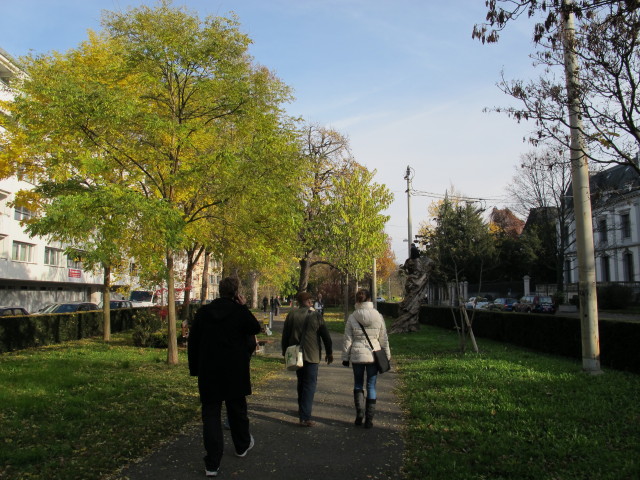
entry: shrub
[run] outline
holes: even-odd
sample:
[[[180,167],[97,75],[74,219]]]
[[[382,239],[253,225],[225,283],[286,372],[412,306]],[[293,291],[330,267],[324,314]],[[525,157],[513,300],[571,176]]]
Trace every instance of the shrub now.
[[[134,314],[134,327],[132,337],[134,344],[139,347],[144,347],[155,346],[154,344],[159,341],[154,337],[161,332],[164,323],[161,318],[158,309],[152,308],[154,309],[141,309]]]
[[[558,305],[563,304],[565,300],[565,296],[564,292],[560,291],[554,292],[553,299],[554,304],[557,308]]]
[[[632,289],[626,286],[617,284],[611,284],[606,286],[598,287],[597,290],[598,306],[603,309],[624,309],[628,307],[632,300]]]

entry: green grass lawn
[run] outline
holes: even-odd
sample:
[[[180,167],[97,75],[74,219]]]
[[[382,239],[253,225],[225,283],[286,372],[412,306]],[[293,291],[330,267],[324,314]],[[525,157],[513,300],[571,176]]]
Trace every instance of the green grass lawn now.
[[[402,377],[399,393],[407,417],[405,473],[408,479],[423,480],[525,479],[538,480],[619,480],[640,478],[640,376],[607,369],[604,375],[591,376],[582,372],[580,362],[546,355],[478,338],[481,354],[458,353],[456,333],[432,327],[423,327],[416,334],[390,335],[394,358]]]
[[[407,480],[497,480],[501,479],[562,480],[620,480],[640,478],[640,376],[611,370],[600,376],[584,375],[579,361],[550,356],[478,338],[481,354],[459,354],[455,332],[424,326],[419,333],[390,336],[394,365],[400,374],[399,396],[405,413],[405,473]],[[179,366],[166,366],[166,350],[133,348],[129,335],[118,334],[110,344],[94,339],[0,355],[0,479],[93,479],[107,475],[179,433],[185,425],[200,419],[196,380],[188,375],[185,352],[181,350]],[[282,368],[282,358],[255,357],[251,364],[257,393],[261,382]],[[325,319],[331,331],[343,332],[342,312],[326,311]]]
[[[133,347],[129,334],[117,334],[109,345],[94,339],[9,353],[0,356],[0,476],[3,480],[37,478],[68,480],[99,478],[156,447],[164,440],[172,438],[188,423],[199,420],[199,403],[196,377],[189,377],[185,351],[180,352],[178,366],[166,365],[166,351]],[[281,360],[256,357],[252,361],[252,373],[256,387],[273,372],[282,369]]]

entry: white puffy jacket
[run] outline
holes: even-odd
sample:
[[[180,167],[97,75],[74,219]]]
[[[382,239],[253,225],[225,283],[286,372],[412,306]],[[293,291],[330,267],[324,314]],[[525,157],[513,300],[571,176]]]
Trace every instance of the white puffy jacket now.
[[[360,325],[364,327],[371,342],[374,350],[383,349],[390,360],[391,356],[386,328],[382,315],[378,311],[374,309],[372,302],[364,302],[355,305],[355,310],[349,317],[345,327],[342,356],[342,361],[350,361],[353,363],[373,363],[374,360],[371,348],[364,334]]]

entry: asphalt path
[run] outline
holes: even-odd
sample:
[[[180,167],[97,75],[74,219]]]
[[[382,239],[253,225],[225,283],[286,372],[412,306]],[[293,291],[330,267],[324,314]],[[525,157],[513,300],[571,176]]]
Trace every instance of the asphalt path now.
[[[331,365],[321,364],[312,417],[318,424],[310,429],[298,425],[296,393],[296,374],[283,370],[248,396],[251,431],[255,439],[255,446],[243,459],[235,456],[229,432],[225,430],[225,449],[218,478],[224,479],[279,480],[363,480],[401,479],[403,449],[401,409],[396,395],[398,376],[393,370],[378,377],[378,390],[377,412],[372,430],[354,426],[353,385],[352,369],[341,366],[340,354],[343,336],[332,332],[335,362]],[[185,480],[205,478],[204,471],[201,423],[195,423],[186,428],[184,432],[149,455],[123,467],[118,473],[108,478],[115,480]],[[280,315],[273,323],[273,331],[281,331],[284,317]],[[281,357],[275,344],[265,354]]]

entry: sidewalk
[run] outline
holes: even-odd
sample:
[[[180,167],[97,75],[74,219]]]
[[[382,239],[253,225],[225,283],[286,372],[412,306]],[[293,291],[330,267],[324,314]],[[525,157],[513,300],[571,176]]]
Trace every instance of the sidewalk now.
[[[218,478],[244,480],[367,480],[400,479],[403,451],[401,411],[395,393],[397,374],[392,371],[379,376],[377,385],[378,397],[377,410],[373,429],[354,427],[352,370],[342,366],[340,356],[343,335],[332,333],[334,352],[334,363],[328,366],[322,362],[318,376],[318,386],[314,401],[313,418],[318,424],[313,428],[298,427],[295,372],[283,370],[248,397],[251,430],[256,442],[255,446],[244,459],[235,456],[229,432],[225,430],[225,450]],[[185,433],[174,439],[149,456],[123,468],[117,475],[109,477],[114,480],[177,480],[204,479],[203,449],[201,434],[201,423],[188,426]],[[275,331],[281,331],[284,318],[282,314],[273,326]],[[282,358],[278,352],[269,354]]]

